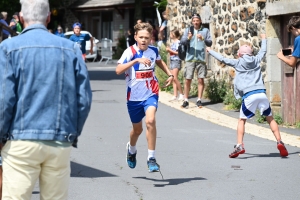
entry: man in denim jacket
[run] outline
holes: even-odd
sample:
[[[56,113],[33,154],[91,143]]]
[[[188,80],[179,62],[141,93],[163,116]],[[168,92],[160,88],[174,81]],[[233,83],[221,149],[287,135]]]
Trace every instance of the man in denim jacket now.
[[[20,16],[25,28],[20,35],[1,43],[0,50],[0,141],[2,149],[3,167],[3,199],[21,199],[26,200],[31,198],[32,191],[37,180],[39,178],[41,199],[67,199],[70,174],[70,158],[71,144],[76,145],[77,139],[81,133],[86,119],[90,110],[92,96],[87,69],[81,55],[79,47],[71,41],[56,36],[48,32],[46,26],[50,22],[49,5],[48,0],[21,0],[21,9]]]

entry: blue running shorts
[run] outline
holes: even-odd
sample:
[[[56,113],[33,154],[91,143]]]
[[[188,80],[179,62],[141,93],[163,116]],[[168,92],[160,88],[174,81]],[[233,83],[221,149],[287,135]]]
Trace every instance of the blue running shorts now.
[[[128,101],[127,104],[128,112],[132,123],[138,123],[144,118],[146,110],[147,110],[149,106],[154,106],[157,110],[158,104],[158,97],[157,95],[153,95],[146,100],[144,101]]]

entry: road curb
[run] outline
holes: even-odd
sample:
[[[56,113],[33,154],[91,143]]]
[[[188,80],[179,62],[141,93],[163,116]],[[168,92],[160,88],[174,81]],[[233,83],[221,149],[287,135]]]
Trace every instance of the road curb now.
[[[159,96],[159,102],[186,113],[194,116],[211,122],[222,126],[236,130],[238,121],[238,119],[234,118],[204,107],[200,109],[196,107],[195,103],[189,102],[189,109],[181,108],[181,102],[177,101],[170,101],[172,94],[166,92],[160,91]],[[245,127],[246,133],[262,138],[274,141],[276,141],[275,137],[270,129],[253,124],[247,122]],[[283,132],[280,132],[283,143],[300,148],[300,137],[298,136]]]

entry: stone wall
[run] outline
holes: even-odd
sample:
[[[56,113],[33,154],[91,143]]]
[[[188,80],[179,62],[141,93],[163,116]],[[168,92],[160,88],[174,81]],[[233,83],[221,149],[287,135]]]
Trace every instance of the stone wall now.
[[[237,58],[237,53],[240,45],[247,44],[252,46],[255,54],[259,51],[260,45],[260,34],[265,32],[265,1],[247,0],[172,0],[168,0],[167,12],[169,19],[168,26],[170,30],[177,28],[183,32],[183,29],[191,24],[190,16],[195,12],[200,13],[203,23],[209,23],[210,30],[213,41],[213,49],[229,58]],[[211,58],[210,67],[214,73],[217,71],[231,74],[231,76],[234,76],[234,70]],[[212,16],[207,19],[206,7],[209,7]],[[266,63],[264,62],[261,64],[263,73],[265,73],[266,67]]]

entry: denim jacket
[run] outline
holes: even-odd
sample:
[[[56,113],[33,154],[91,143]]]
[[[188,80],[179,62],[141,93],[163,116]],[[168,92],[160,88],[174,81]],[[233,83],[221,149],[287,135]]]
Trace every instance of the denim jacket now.
[[[81,52],[78,46],[71,41],[63,38],[58,37],[48,32],[45,26],[40,24],[35,24],[24,29],[20,35],[4,41],[0,45],[0,140],[45,140],[67,142],[73,143],[81,133],[86,119],[90,110],[92,97],[87,68],[82,58]]]

